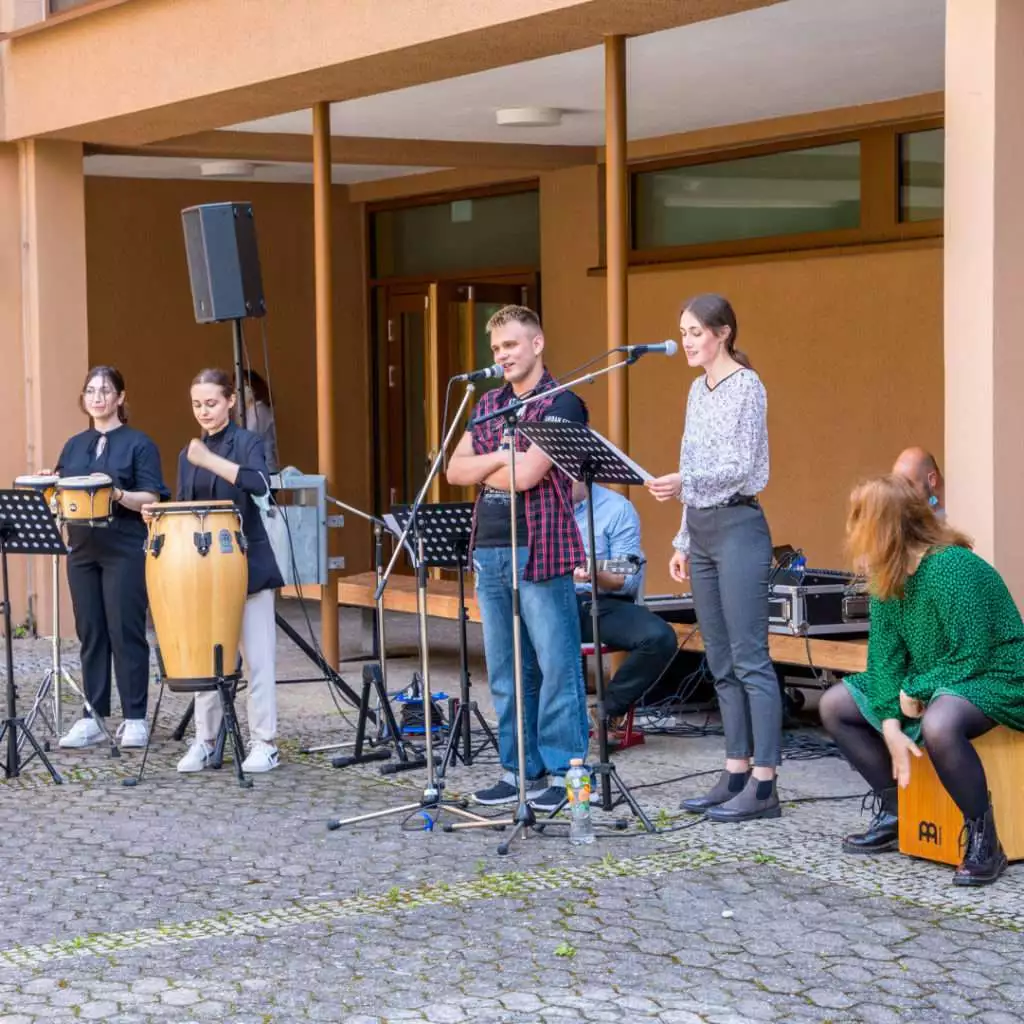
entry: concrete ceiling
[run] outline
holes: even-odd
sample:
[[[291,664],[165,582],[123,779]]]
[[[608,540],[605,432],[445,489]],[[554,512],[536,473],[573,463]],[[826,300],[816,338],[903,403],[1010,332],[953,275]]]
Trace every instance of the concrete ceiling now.
[[[639,139],[833,108],[847,107],[942,90],[944,82],[944,0],[789,0],[772,6],[628,40],[629,137]],[[332,134],[370,137],[597,146],[603,142],[603,50],[596,47],[332,105]],[[499,128],[494,117],[498,107],[549,105],[566,111],[560,126],[544,128]],[[230,127],[240,131],[310,134],[310,114],[305,110]],[[140,175],[145,168],[133,157],[97,156],[88,158],[88,173]],[[338,181],[362,181],[414,172],[420,169],[360,167]],[[271,180],[308,180],[308,167],[298,164],[265,169]],[[162,176],[147,164],[146,176],[199,177],[198,161],[179,161]]]
[[[203,160],[177,157],[165,157],[97,154],[85,157],[86,175],[95,176],[171,179],[201,179]],[[332,169],[332,179],[335,184],[350,184],[429,172],[441,168],[401,166],[335,165]],[[254,162],[254,173],[242,179],[263,182],[311,183],[313,179],[312,164],[272,162]],[[226,180],[216,178],[203,180]]]

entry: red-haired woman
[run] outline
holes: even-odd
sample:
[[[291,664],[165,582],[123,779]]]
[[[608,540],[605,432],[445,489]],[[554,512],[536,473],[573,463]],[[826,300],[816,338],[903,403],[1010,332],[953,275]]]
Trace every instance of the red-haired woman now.
[[[934,515],[925,498],[903,477],[884,476],[862,484],[853,492],[847,525],[847,543],[855,565],[868,576],[872,599],[867,671],[831,688],[821,699],[821,721],[852,766],[868,782],[875,794],[875,814],[866,832],[845,837],[843,847],[846,852],[868,854],[893,849],[898,844],[897,788],[907,786],[922,738],[940,780],[965,817],[964,857],[952,880],[956,885],[982,885],[996,881],[1007,862],[997,836],[984,768],[970,741],[1000,724],[1024,730],[1024,624],[1012,597],[996,570],[970,550],[970,541]]]
[[[116,733],[122,747],[145,747],[149,735],[146,720],[150,652],[146,634],[145,529],[140,512],[142,506],[170,496],[163,482],[159,450],[147,435],[128,426],[124,377],[113,366],[96,366],[86,374],[80,401],[82,411],[91,418],[91,427],[67,440],[54,469],[63,478],[104,474],[112,480],[112,518],[107,526],[68,525],[69,551],[67,571],[81,653],[83,684],[88,703],[97,715],[105,719],[111,713],[112,662],[125,720]],[[87,710],[59,741],[61,748],[82,748],[103,742],[104,734]]]

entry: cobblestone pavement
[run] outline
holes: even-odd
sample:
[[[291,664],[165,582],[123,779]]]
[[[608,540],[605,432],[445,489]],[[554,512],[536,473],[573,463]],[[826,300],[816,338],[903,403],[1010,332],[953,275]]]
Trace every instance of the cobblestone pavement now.
[[[948,868],[893,855],[875,859],[842,857],[837,838],[859,820],[861,785],[845,765],[834,758],[788,761],[781,776],[786,809],[781,820],[730,827],[704,823],[654,836],[607,830],[591,848],[570,848],[561,827],[514,845],[508,858],[497,856],[497,831],[427,832],[415,810],[328,832],[327,820],[418,802],[423,773],[382,777],[375,765],[333,770],[325,754],[301,754],[301,748],[352,736],[321,683],[279,687],[283,766],[240,791],[229,768],[180,778],[172,768],[183,747],[169,735],[185,704],[176,695],[165,699],[146,777],[135,789],[120,785],[140,763],[138,751],[113,761],[103,748],[52,755],[69,784],[54,787],[35,764],[0,788],[0,853],[4,922],[0,951],[0,1024],[60,1021],[285,1023],[290,1022],[626,1022],[737,1024],[753,1021],[1005,1023],[1024,1019],[1024,868],[1013,867],[997,887],[975,893],[953,889]],[[681,795],[699,790],[705,778],[652,786],[659,781],[717,768],[720,739],[652,736],[616,759],[622,775],[660,826],[687,825],[674,809]],[[41,640],[16,643],[20,706],[25,711],[50,653]],[[433,689],[456,689],[454,628],[432,623]],[[496,775],[492,753],[451,772],[449,793],[465,793]],[[281,675],[309,674],[309,666],[281,639]],[[474,694],[489,711],[474,626]],[[389,634],[395,647],[411,643],[410,620],[396,617]],[[391,689],[406,685],[413,662],[391,662]],[[359,636],[354,616],[345,612],[342,635]],[[78,677],[74,646],[68,645],[68,665]],[[358,684],[358,663],[344,673]]]

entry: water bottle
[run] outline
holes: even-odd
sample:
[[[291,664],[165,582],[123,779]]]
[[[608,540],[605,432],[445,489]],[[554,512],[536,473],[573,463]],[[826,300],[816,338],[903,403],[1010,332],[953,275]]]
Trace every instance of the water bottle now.
[[[595,835],[590,803],[591,793],[591,777],[581,758],[571,759],[570,768],[565,778],[566,794],[570,815],[570,843],[576,845],[594,843]]]

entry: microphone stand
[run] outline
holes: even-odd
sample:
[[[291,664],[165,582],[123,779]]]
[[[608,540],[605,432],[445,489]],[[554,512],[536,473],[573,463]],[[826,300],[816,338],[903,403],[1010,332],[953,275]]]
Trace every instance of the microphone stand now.
[[[511,844],[517,837],[528,838],[531,830],[541,833],[543,826],[538,828],[536,813],[527,801],[526,779],[524,680],[521,640],[522,632],[517,546],[518,542],[516,525],[517,501],[515,468],[517,428],[523,409],[541,398],[548,399],[579,384],[594,382],[597,378],[635,363],[642,353],[630,352],[625,359],[524,399],[517,399],[500,408],[474,418],[468,428],[502,417],[505,421],[505,436],[509,443],[512,602],[513,618],[513,667],[517,741],[518,806],[510,820],[490,819],[483,823],[475,822],[444,825],[445,832],[473,828],[512,826],[512,833],[498,847],[498,855],[507,855]],[[593,541],[591,547],[591,563],[593,564]],[[603,785],[609,786],[606,777]]]
[[[410,509],[408,523],[399,538],[388,566],[381,575],[375,593],[375,600],[380,601],[411,531],[416,530],[417,609],[419,624],[420,656],[423,691],[424,731],[427,779],[420,801],[340,820],[328,820],[327,828],[332,831],[346,825],[364,822],[392,815],[447,811],[484,827],[492,827],[494,823],[465,809],[465,802],[444,799],[445,777],[439,773],[433,747],[432,700],[429,670],[429,651],[427,639],[427,569],[423,537],[417,525],[417,515],[442,464],[446,450],[457,429],[475,390],[474,382],[467,381],[465,392],[451,423],[442,440],[426,478]]]

